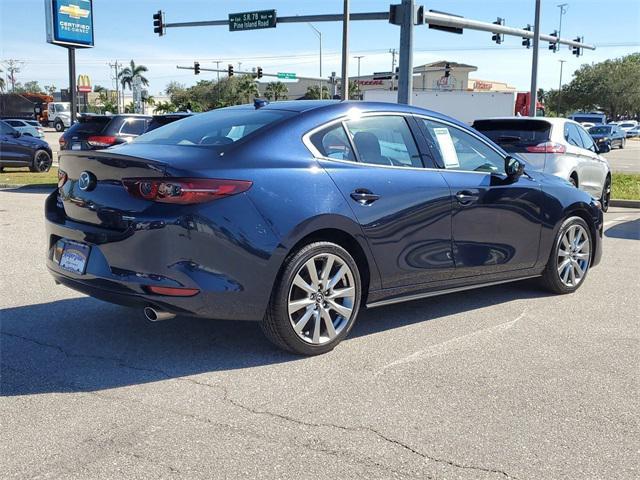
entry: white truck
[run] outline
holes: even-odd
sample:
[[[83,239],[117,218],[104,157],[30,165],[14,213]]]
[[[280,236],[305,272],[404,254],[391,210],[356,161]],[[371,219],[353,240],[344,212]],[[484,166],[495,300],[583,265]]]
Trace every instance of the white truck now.
[[[70,126],[70,102],[49,102],[47,108],[47,122],[49,126],[53,126],[57,132],[61,132]]]
[[[413,91],[412,96],[412,105],[435,111],[447,115],[470,125],[475,120],[480,118],[512,116],[528,110],[528,93],[508,92],[483,92],[461,91]],[[397,91],[383,90],[366,90],[364,94],[364,101],[372,101],[397,103]]]

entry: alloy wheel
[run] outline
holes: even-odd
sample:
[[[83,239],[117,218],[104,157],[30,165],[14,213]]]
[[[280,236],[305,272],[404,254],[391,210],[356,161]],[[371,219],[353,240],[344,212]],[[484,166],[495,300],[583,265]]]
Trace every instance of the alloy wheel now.
[[[39,150],[36,154],[34,163],[37,172],[45,172],[50,168],[51,164],[51,160],[48,154],[44,150]]]
[[[583,226],[578,224],[574,224],[569,227],[563,235],[558,247],[557,260],[557,272],[562,283],[566,286],[574,288],[579,284],[586,274],[589,267],[590,259],[590,245],[589,234]]]
[[[288,313],[290,322],[296,334],[305,342],[316,345],[322,345],[330,342],[344,330],[352,316],[356,297],[356,290],[353,273],[345,261],[335,254],[326,253],[316,255],[301,266],[296,273],[290,288],[288,298]]]

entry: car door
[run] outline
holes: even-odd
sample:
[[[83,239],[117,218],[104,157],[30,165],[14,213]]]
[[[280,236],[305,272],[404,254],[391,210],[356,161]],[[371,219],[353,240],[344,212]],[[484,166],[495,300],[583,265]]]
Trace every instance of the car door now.
[[[21,165],[24,158],[24,153],[16,135],[17,131],[12,127],[3,121],[0,121],[0,135],[1,139],[0,154],[0,160],[2,160],[2,166],[8,166]]]
[[[593,197],[598,198],[601,196],[608,170],[608,162],[597,152],[597,148],[592,138],[582,126],[576,126],[581,137],[584,149],[584,154],[586,158],[586,169],[588,173],[588,183],[585,188]]]
[[[419,150],[415,119],[401,115],[376,114],[334,122],[315,130],[306,136],[306,141],[322,166],[329,174],[349,204],[363,231],[381,275],[383,288],[400,287],[448,279],[454,276],[451,234],[451,207],[450,190],[438,170],[423,168],[424,163],[433,168],[432,158],[424,157],[421,152],[428,153],[428,149]]]
[[[505,154],[468,129],[445,121],[421,116],[419,122],[453,196],[452,219],[453,252],[457,277],[493,274],[530,268],[537,263],[543,213],[542,208],[543,195],[539,183],[525,174],[513,181],[505,175]]]

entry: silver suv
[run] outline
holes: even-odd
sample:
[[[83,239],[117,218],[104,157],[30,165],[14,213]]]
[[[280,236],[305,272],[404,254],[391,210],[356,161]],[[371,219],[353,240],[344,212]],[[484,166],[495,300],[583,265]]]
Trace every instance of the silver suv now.
[[[564,178],[602,202],[603,211],[608,208],[611,188],[611,171],[608,161],[604,158],[589,133],[577,122],[563,118],[553,118],[508,117],[502,118],[479,119],[473,123],[473,127],[491,139],[509,153],[514,153],[522,157],[532,169],[538,170]]]

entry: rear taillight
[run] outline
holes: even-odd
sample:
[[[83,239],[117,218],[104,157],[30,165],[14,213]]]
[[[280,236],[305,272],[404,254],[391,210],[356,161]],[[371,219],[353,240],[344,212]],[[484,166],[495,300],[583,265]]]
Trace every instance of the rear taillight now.
[[[566,152],[566,148],[564,145],[553,142],[545,142],[534,146],[527,146],[526,148],[527,152],[534,153],[543,153],[562,154]]]
[[[64,147],[66,143],[66,140],[62,137],[60,137],[59,140],[59,145],[62,147]]]
[[[114,145],[116,141],[116,136],[105,136],[99,135],[97,136],[90,136],[87,138],[87,142],[90,146],[97,147],[106,147]]]
[[[62,170],[59,169],[58,172],[58,182],[57,184],[58,188],[59,188],[63,187],[66,182],[68,178],[67,173]]]
[[[121,181],[129,193],[136,197],[155,202],[178,204],[196,204],[211,201],[247,191],[251,186],[253,182],[240,180],[187,178],[128,178]]]

